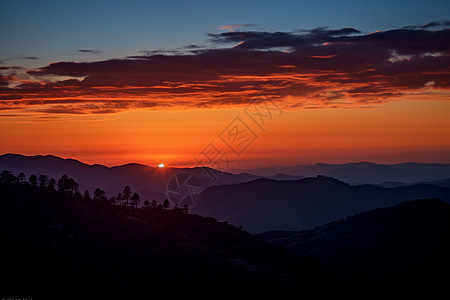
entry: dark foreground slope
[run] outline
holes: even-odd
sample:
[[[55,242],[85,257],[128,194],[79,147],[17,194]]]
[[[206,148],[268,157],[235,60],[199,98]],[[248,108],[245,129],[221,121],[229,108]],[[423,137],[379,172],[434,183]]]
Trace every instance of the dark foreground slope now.
[[[309,256],[319,260],[327,267],[342,278],[352,278],[351,282],[360,286],[366,286],[371,289],[378,289],[382,286],[403,287],[407,292],[425,286],[429,291],[444,290],[450,279],[449,273],[450,265],[450,204],[434,199],[426,199],[407,202],[395,206],[378,209],[363,213],[321,226],[314,229],[300,232],[291,232],[281,231],[264,233],[260,235],[274,244],[283,246],[286,250],[299,256]]]
[[[185,213],[178,210],[146,209],[134,209],[125,207],[109,206],[100,202],[83,202],[75,197],[61,192],[32,187],[25,183],[0,184],[0,218],[2,287],[0,291],[2,297],[45,299],[53,298],[66,299],[72,296],[81,299],[91,299],[95,296],[105,300],[109,297],[128,299],[138,296],[148,299],[154,296],[204,296],[208,297],[246,295],[289,295],[299,290],[306,291],[318,283],[319,269],[309,260],[295,259],[284,254],[280,247],[274,247],[238,228],[215,220]]]

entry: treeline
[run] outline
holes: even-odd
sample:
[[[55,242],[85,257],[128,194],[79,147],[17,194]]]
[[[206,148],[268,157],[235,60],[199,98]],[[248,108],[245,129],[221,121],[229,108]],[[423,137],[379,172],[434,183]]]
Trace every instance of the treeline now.
[[[39,177],[33,174],[26,178],[26,175],[21,171],[16,177],[11,171],[3,170],[0,174],[0,184],[5,185],[15,185],[30,186],[30,187],[42,190],[55,191],[62,193],[77,201],[94,202],[100,203],[104,205],[110,205],[128,207],[136,209],[140,208],[151,209],[158,209],[165,210],[170,209],[170,203],[168,199],[166,199],[160,204],[156,199],[143,201],[143,205],[140,207],[141,200],[140,195],[136,192],[133,193],[130,186],[126,185],[123,189],[123,191],[118,193],[116,196],[107,197],[106,192],[100,188],[95,188],[93,196],[92,198],[88,190],[86,190],[81,194],[79,190],[79,184],[72,178],[64,174],[57,180],[46,175],[39,175]],[[188,206],[186,205],[180,208],[176,204],[172,209],[188,213]]]

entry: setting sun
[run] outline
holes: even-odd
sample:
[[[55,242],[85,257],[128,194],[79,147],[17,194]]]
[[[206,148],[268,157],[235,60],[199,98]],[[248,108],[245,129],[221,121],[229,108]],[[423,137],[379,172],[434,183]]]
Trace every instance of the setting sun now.
[[[161,163],[157,166],[160,168],[164,168],[166,166],[162,163]]]

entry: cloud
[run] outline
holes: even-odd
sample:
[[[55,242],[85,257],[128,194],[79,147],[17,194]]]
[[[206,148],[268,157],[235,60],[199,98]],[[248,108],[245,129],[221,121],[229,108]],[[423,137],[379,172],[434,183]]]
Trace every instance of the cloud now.
[[[39,109],[35,109],[36,112],[44,113],[57,114],[89,114],[87,113],[94,114],[106,114],[115,113],[116,111],[110,108],[106,108],[93,104],[85,104],[77,106],[69,105],[56,105],[49,108]]]
[[[422,29],[428,29],[438,27],[446,27],[450,26],[450,21],[446,20],[442,21],[437,21],[431,22],[421,26]]]
[[[206,46],[198,45],[188,45],[182,47],[166,49],[161,49],[143,50],[137,51],[141,54],[139,55],[128,56],[127,58],[138,59],[144,59],[154,55],[178,55],[195,54],[204,50],[208,48]]]
[[[16,60],[39,60],[40,58],[36,56],[16,56],[14,57],[4,58],[0,60],[0,63],[6,63],[7,61]],[[3,68],[5,67],[0,67]]]
[[[329,27],[318,27],[320,28],[313,29],[309,31],[310,36],[311,35],[328,36],[343,36],[348,35],[361,33],[362,32],[358,30],[350,27],[348,27],[336,30],[332,29],[329,29]]]
[[[448,100],[450,85],[450,29],[442,26],[448,24],[441,20],[438,25],[401,28],[365,34],[354,28],[331,29],[326,27],[290,32],[248,31],[232,31],[208,35],[210,47],[194,45],[172,49],[152,50],[141,50],[139,55],[118,59],[88,62],[60,62],[26,72],[19,70],[0,69],[0,107],[33,108],[35,112],[61,114],[84,114],[111,113],[134,109],[181,109],[229,107],[247,105],[261,90],[285,109],[362,106],[385,102],[407,95],[423,95],[439,90],[434,95]]]
[[[34,56],[20,56],[18,57],[17,58],[17,59],[32,60],[39,60],[39,58]]]
[[[219,30],[228,30],[232,32],[233,32],[238,29],[242,28],[251,27],[255,26],[255,24],[232,24],[228,25],[223,25],[217,28]]]
[[[103,52],[102,51],[89,49],[80,49],[75,51],[83,53],[95,54],[99,54]]]
[[[0,86],[5,86],[9,85],[9,83],[13,78],[10,76],[0,76]]]

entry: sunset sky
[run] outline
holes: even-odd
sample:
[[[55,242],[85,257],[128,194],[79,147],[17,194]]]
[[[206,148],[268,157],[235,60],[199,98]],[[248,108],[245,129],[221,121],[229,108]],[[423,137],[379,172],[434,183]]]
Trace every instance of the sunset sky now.
[[[160,163],[173,167],[206,165],[220,169],[248,169],[265,166],[370,161],[379,163],[420,162],[450,163],[450,1],[108,1],[19,1],[0,2],[0,153],[48,154],[111,166],[134,162],[156,166]]]

